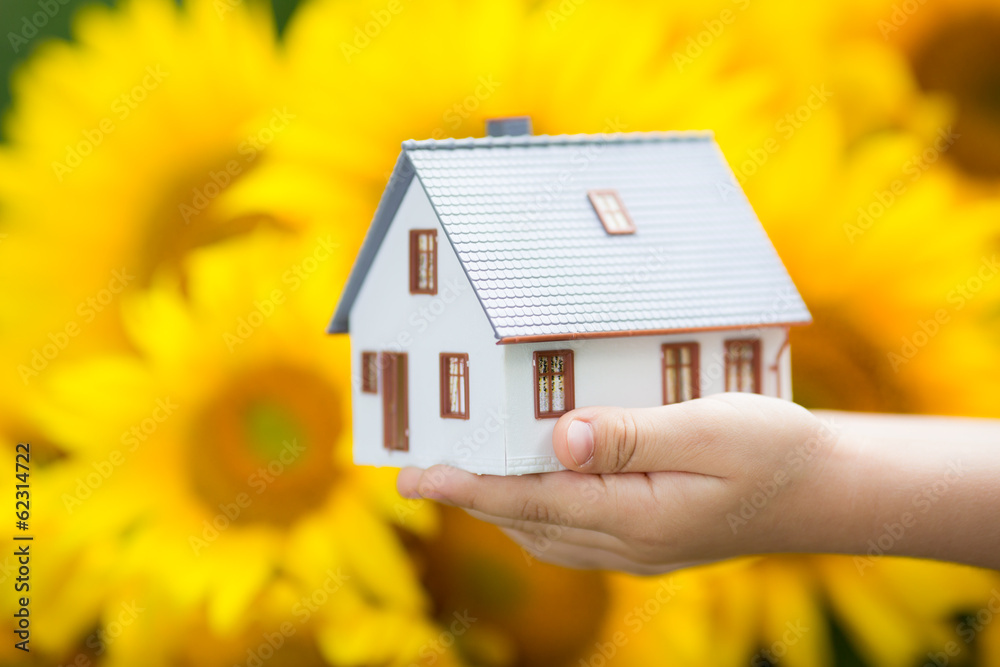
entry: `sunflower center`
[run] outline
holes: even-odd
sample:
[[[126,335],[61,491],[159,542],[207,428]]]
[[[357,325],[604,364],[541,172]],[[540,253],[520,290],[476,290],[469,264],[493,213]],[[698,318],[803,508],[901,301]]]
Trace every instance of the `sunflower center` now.
[[[305,432],[294,416],[283,405],[258,402],[249,406],[245,418],[245,429],[248,448],[266,462],[280,457],[286,442],[300,442],[305,440]]]
[[[954,130],[961,138],[948,150],[955,162],[971,175],[987,178],[1000,176],[1000,48],[1000,11],[982,11],[963,16],[946,23],[932,33],[914,55],[913,66],[918,81],[927,90],[944,92],[951,95],[957,106],[957,114]]]
[[[334,461],[334,447],[341,439],[343,425],[338,394],[323,378],[309,370],[287,366],[271,366],[236,376],[208,403],[195,423],[189,455],[193,491],[211,513],[237,501],[242,494],[251,499],[236,522],[262,522],[289,525],[302,515],[318,508],[328,495],[337,473]]]

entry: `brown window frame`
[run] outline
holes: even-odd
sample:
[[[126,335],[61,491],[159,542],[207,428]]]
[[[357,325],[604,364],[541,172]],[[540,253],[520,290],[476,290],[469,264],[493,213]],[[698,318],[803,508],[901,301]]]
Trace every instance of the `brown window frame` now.
[[[469,420],[469,355],[465,353],[440,353],[439,357],[440,379],[440,418]],[[450,363],[452,359],[458,359],[461,364],[461,373],[453,377],[461,377],[464,381],[464,394],[463,398],[464,412],[451,412],[450,381],[452,377],[450,369]]]
[[[575,408],[574,359],[573,350],[542,350],[533,352],[533,387],[535,418],[538,419],[558,417]],[[549,410],[544,412],[540,411],[539,394],[539,379],[545,377],[552,377],[559,374],[551,372],[540,374],[538,368],[538,362],[539,356],[552,357],[561,356],[563,360],[564,398],[564,409],[560,411]],[[549,381],[549,401],[551,407],[551,381]]]
[[[686,366],[690,366],[691,378],[691,396],[691,400],[700,398],[700,344],[696,342],[683,342],[679,343],[668,343],[661,346],[662,385],[663,393],[663,405],[682,403],[684,399],[668,403],[668,350],[676,350],[676,363],[671,366],[675,369],[675,378],[676,382],[674,388],[675,396],[682,397],[682,369]],[[681,363],[681,349],[689,349],[690,364]]]
[[[636,233],[636,227],[619,193],[614,189],[593,189],[587,191],[587,196],[607,234],[612,235],[629,235]],[[601,199],[606,197],[613,199],[618,210],[624,219],[626,226],[620,227],[612,222],[608,214],[616,211],[608,211],[597,202]]]
[[[761,347],[759,339],[749,338],[741,338],[739,339],[728,339],[724,341],[725,351],[725,387],[727,392],[740,392],[738,387],[742,384],[740,367],[737,367],[736,389],[730,386],[730,370],[733,364],[732,348],[736,345],[751,344],[753,357],[751,369],[753,373],[753,389],[752,393],[761,394]]]
[[[378,394],[378,353],[371,351],[363,351],[361,354],[361,392],[366,393]]]
[[[408,358],[406,353],[398,352],[382,352],[382,376],[381,380],[383,401],[383,444],[385,449],[399,451],[409,451],[408,392]],[[393,425],[390,415],[394,400],[399,409],[396,419],[397,423],[402,423],[402,432],[389,427]],[[396,376],[392,377],[395,370]]]
[[[410,294],[416,294],[437,295],[438,273],[437,250],[438,246],[436,229],[410,229]],[[428,255],[428,266],[430,270],[428,287],[420,288],[419,261],[421,255]],[[432,239],[432,244],[429,250],[419,250],[419,243],[420,237],[426,235]]]

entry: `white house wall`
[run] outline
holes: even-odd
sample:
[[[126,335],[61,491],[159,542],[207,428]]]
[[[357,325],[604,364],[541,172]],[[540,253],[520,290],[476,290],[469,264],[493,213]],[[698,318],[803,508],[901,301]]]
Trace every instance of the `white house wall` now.
[[[761,328],[747,331],[707,332],[690,335],[609,338],[530,344],[506,344],[505,364],[508,414],[508,475],[562,469],[552,450],[551,437],[556,418],[536,419],[534,415],[534,374],[532,360],[534,351],[570,349],[574,352],[574,372],[575,406],[606,405],[633,407],[649,407],[663,405],[661,346],[665,343],[697,342],[700,346],[700,383],[702,396],[724,392],[724,340],[736,338],[759,338],[761,342],[761,393],[771,396],[779,396],[791,400],[790,350],[786,347],[781,355],[777,374],[771,368],[787,338],[784,328]]]
[[[503,364],[504,348],[497,345],[494,333],[418,179],[412,180],[350,312],[354,450],[355,463],[382,466],[427,466],[438,463],[449,463],[476,472],[499,474],[505,473]],[[361,352],[407,352],[408,359],[409,452],[391,451],[383,447],[381,376],[378,394],[361,393]],[[469,354],[469,420],[440,418],[439,354],[444,351]],[[409,229],[433,229],[438,231],[438,295],[411,295],[409,291]]]

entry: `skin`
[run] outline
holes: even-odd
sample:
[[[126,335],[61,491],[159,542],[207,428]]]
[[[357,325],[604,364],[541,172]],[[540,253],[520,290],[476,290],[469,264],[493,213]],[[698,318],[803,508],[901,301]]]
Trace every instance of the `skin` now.
[[[670,406],[636,409],[590,406],[563,415],[554,426],[553,447],[567,471],[512,477],[480,476],[447,466],[402,469],[396,484],[406,498],[425,498],[463,508],[474,517],[496,524],[537,559],[570,567],[654,574],[742,555],[787,552],[860,554],[859,568],[885,555],[931,558],[1000,569],[1000,421],[814,413],[786,401],[749,394],[721,394]]]

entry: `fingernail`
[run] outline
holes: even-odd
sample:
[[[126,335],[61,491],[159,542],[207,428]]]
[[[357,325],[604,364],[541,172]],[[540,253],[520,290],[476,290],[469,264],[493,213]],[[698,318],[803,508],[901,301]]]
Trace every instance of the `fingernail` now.
[[[590,461],[593,456],[594,450],[594,437],[592,428],[590,424],[586,422],[573,420],[570,424],[567,431],[567,442],[570,455],[576,465],[581,466]]]

